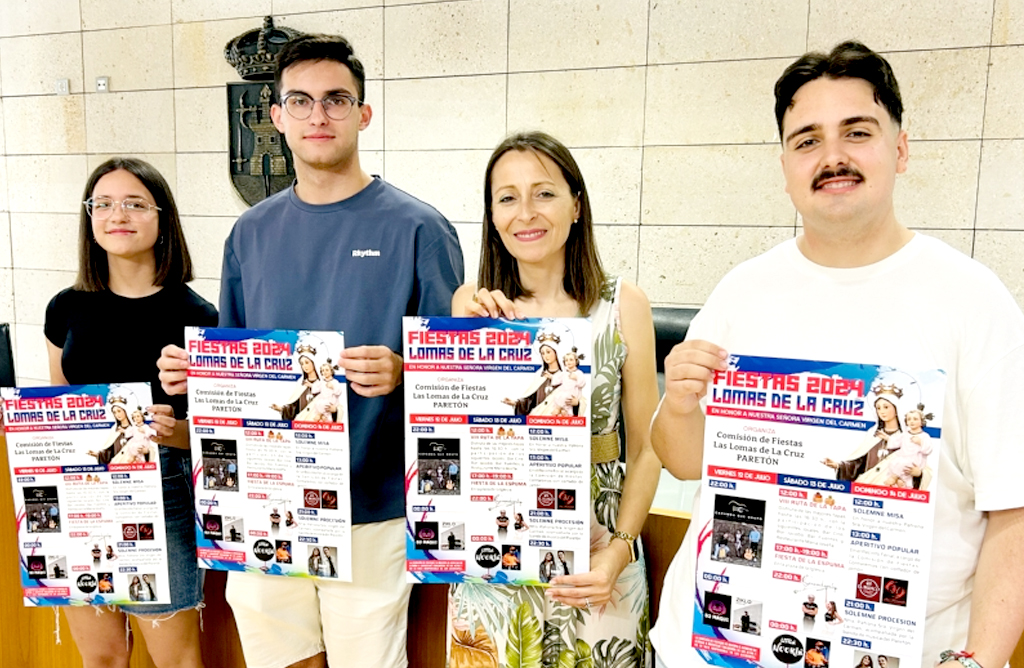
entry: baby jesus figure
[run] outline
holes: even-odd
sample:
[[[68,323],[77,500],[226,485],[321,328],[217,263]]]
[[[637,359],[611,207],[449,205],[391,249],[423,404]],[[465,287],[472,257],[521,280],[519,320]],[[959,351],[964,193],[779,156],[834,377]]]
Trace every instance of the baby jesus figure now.
[[[333,375],[336,368],[329,359],[320,368],[320,379],[313,383],[312,391],[315,395],[305,409],[296,416],[296,421],[319,422],[335,422],[342,413],[343,407],[340,400],[344,390],[344,385]]]
[[[154,450],[154,439],[157,432],[150,426],[145,424],[144,414],[140,407],[132,413],[132,426],[125,431],[126,441],[124,446],[111,460],[112,464],[144,463],[149,461],[149,456]]]
[[[565,367],[563,371],[559,371],[552,375],[551,383],[555,388],[545,401],[550,402],[554,410],[551,414],[563,416],[573,416],[573,406],[578,405],[582,390],[586,384],[586,376],[579,370],[578,365],[583,356],[576,353],[576,349],[574,348],[563,357]]]
[[[913,487],[913,475],[908,471],[923,469],[927,458],[932,452],[933,448],[930,437],[923,429],[926,418],[922,410],[914,409],[906,412],[905,421],[907,431],[891,436],[889,442],[889,449],[893,451],[886,463],[889,475],[884,484],[891,487]]]

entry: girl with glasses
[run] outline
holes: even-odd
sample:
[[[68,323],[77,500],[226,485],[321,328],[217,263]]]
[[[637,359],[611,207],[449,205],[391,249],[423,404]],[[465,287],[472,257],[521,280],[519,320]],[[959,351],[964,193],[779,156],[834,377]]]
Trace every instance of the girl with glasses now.
[[[56,385],[150,381],[155,405],[148,408],[156,434],[162,470],[171,603],[114,608],[70,607],[64,611],[86,668],[105,666],[128,667],[131,649],[125,641],[126,614],[135,615],[155,666],[201,667],[198,608],[202,600],[202,580],[197,566],[186,414],[186,396],[169,397],[161,390],[156,362],[164,345],[184,345],[184,326],[216,326],[217,310],[185,284],[193,279],[192,265],[173,196],[164,178],[148,163],[132,158],[114,158],[97,167],[87,181],[80,219],[78,276],[74,286],[58,293],[47,306],[45,324],[51,384]]]

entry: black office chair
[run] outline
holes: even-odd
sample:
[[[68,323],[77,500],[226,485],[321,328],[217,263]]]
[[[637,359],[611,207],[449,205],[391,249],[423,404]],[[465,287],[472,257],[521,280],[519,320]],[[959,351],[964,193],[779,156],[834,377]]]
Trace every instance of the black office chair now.
[[[664,359],[670,352],[673,346],[684,340],[693,317],[697,314],[699,309],[680,307],[652,307],[652,313],[655,331],[657,381],[658,379],[659,396],[664,394]],[[620,414],[619,430],[621,442],[625,443],[625,418]],[[620,461],[625,461],[625,448],[620,453]]]
[[[0,387],[12,387],[16,386],[16,378],[13,354],[10,333],[10,325],[3,322],[0,326]]]
[[[698,308],[674,307],[653,307],[652,312],[655,329],[656,343],[656,360],[660,393],[664,393],[664,359],[671,351],[672,347],[684,340],[691,322],[698,312]]]

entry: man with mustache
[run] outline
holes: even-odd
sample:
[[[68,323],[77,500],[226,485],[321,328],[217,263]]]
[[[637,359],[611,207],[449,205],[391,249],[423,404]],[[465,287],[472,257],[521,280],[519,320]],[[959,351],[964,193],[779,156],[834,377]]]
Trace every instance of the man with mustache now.
[[[928,590],[908,594],[928,597],[921,666],[1004,666],[1024,629],[1024,598],[1016,595],[1024,585],[1024,489],[1017,480],[1024,461],[1024,424],[1014,418],[1024,397],[1024,316],[1007,290],[988,269],[937,240],[911,231],[898,222],[892,199],[897,175],[907,170],[909,151],[898,84],[888,61],[861,44],[847,41],[826,54],[808,53],[789,66],[774,86],[786,189],[803,220],[802,234],[735,268],[722,280],[690,327],[687,341],[676,346],[665,361],[666,392],[652,427],[652,443],[666,466],[677,478],[694,479],[701,477],[704,417],[700,404],[715,370],[727,369],[728,352],[775,357],[870,363],[909,369],[943,369],[947,376],[942,435],[942,458],[932,546],[923,546],[932,565]],[[690,644],[695,590],[707,588],[695,580],[696,542],[692,526],[666,578],[659,620],[651,635],[661,665],[668,667],[706,665]],[[926,309],[915,318],[899,318],[908,303]]]

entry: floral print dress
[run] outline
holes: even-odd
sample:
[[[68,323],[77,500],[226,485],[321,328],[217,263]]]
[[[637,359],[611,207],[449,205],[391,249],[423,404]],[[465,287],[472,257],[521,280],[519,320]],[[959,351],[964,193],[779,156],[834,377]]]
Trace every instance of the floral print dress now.
[[[642,558],[624,569],[615,585],[610,603],[587,611],[548,600],[542,587],[464,583],[451,585],[448,598],[448,668],[559,668],[566,666],[593,668],[649,668],[653,659],[649,638],[649,605],[646,572]],[[593,436],[618,433],[621,395],[621,369],[628,351],[619,324],[619,299],[621,279],[609,277],[603,287],[600,300],[591,313],[594,362],[592,366],[590,411]],[[619,461],[591,464],[591,554],[606,548],[614,531],[625,477],[625,466]]]

